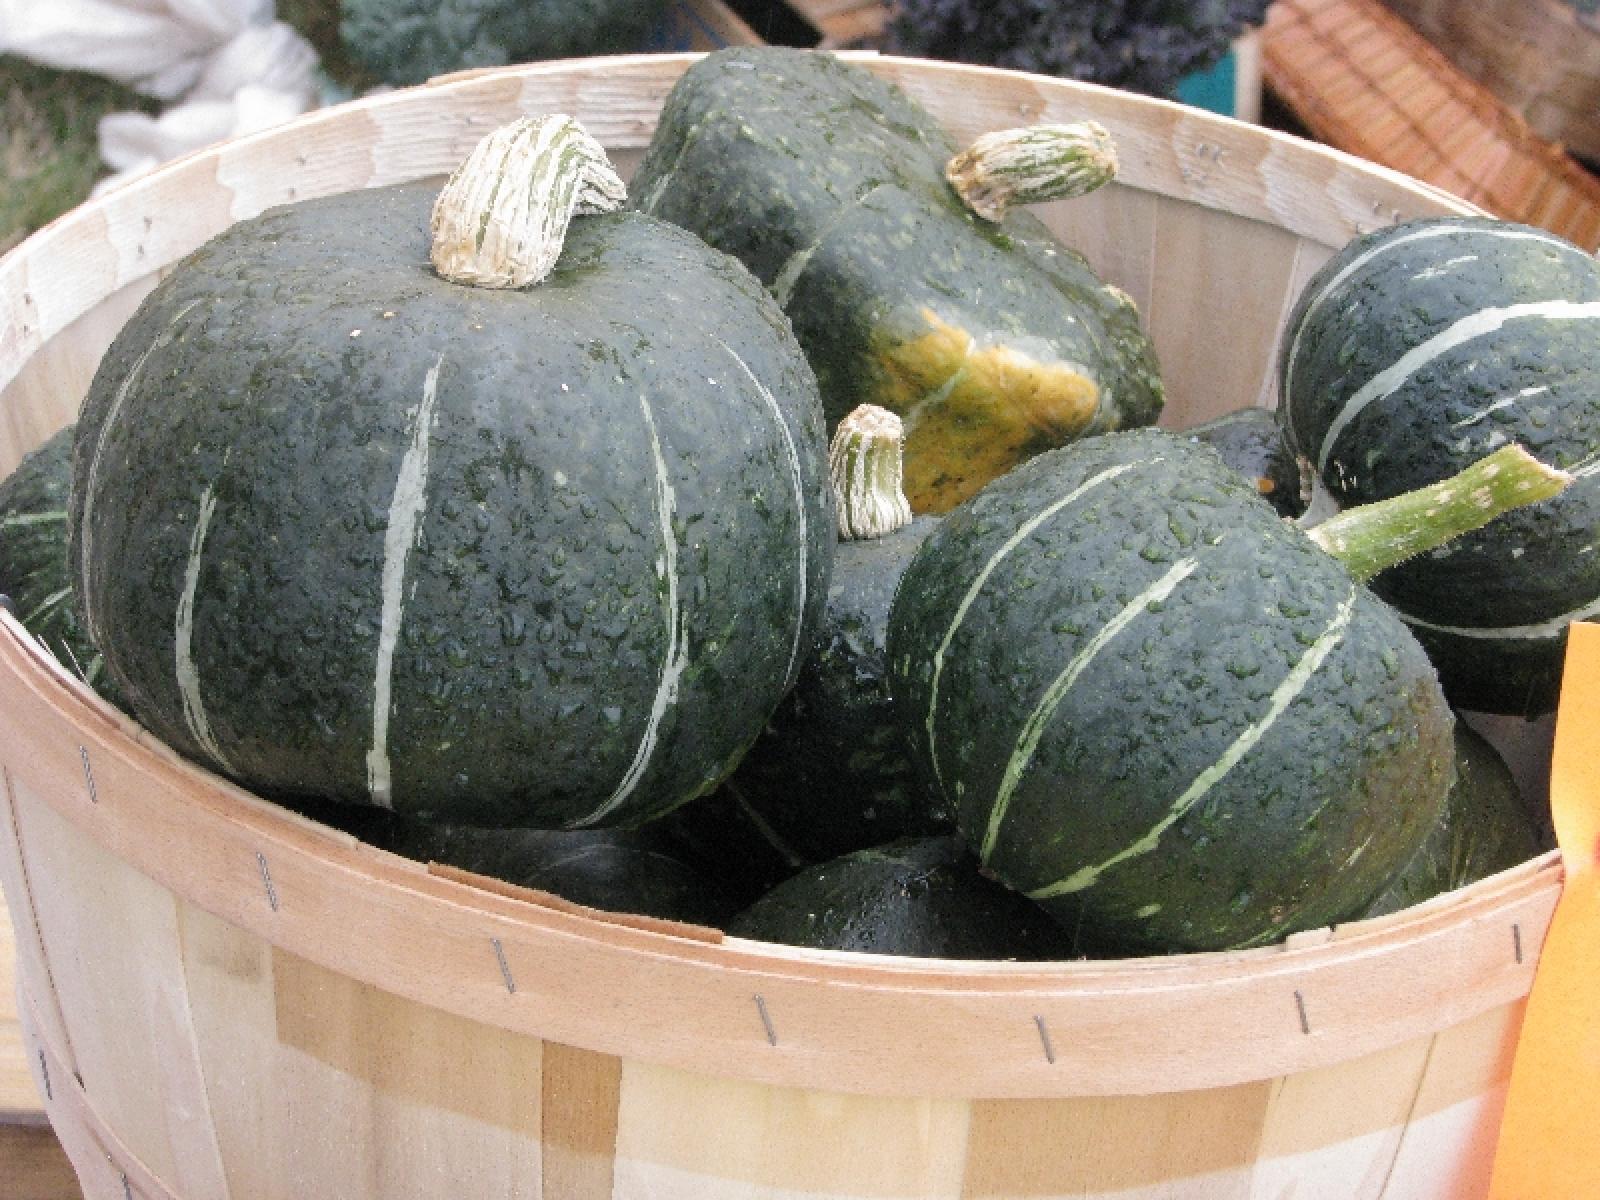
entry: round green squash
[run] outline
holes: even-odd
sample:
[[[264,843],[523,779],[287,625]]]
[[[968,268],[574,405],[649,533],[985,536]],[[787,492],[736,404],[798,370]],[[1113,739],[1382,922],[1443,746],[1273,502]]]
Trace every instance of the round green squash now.
[[[0,594],[6,595],[17,618],[61,662],[112,703],[122,706],[114,688],[105,676],[103,661],[83,631],[73,593],[69,563],[68,511],[75,425],[67,425],[26,456],[0,484]]]
[[[902,490],[902,423],[887,410],[864,405],[839,423],[830,448],[830,471],[841,534],[816,645],[804,662],[797,681],[727,784],[794,854],[813,864],[905,837],[923,837],[953,832],[953,814],[921,780],[908,754],[894,710],[888,679],[886,641],[891,601],[906,566],[941,518],[912,516]]]
[[[184,753],[269,796],[312,795],[464,824],[564,827],[637,823],[710,789],[729,771],[794,678],[825,599],[834,525],[815,382],[780,312],[743,266],[678,229],[633,212],[575,217],[550,277],[533,286],[462,286],[430,268],[429,215],[438,188],[407,184],[277,208],[212,240],[163,281],[121,332],[99,368],[79,426],[71,510],[75,580],[87,628],[139,720]],[[510,205],[548,194],[537,175],[574,159],[541,131],[514,133],[531,161],[455,178]],[[453,252],[450,229],[467,229],[465,251],[523,244],[517,228],[435,208],[435,258]]]
[[[728,922],[727,931],[735,936],[804,947],[929,958],[1004,960],[1046,960],[1078,957],[1073,935],[1030,902],[980,874],[970,854],[955,837],[908,839],[862,850],[810,867],[783,883]]]
[[[1453,704],[1471,710],[1533,716],[1555,707],[1568,623],[1600,615],[1600,265],[1591,254],[1543,230],[1482,218],[1432,218],[1393,226],[1353,241],[1324,266],[1301,293],[1284,335],[1280,357],[1280,409],[1293,445],[1315,466],[1325,487],[1340,504],[1367,504],[1447,477],[1492,449],[1512,442],[1578,478],[1557,500],[1506,515],[1484,529],[1385,573],[1373,588],[1397,609],[1433,657]]]
[[[1253,482],[1261,494],[1282,517],[1297,518],[1306,510],[1310,489],[1297,457],[1288,444],[1276,413],[1257,407],[1247,407],[1186,429],[1185,436],[1204,443],[1214,449],[1226,464]]]
[[[340,39],[353,60],[388,84],[411,85],[457,70],[502,66],[516,62],[642,51],[667,9],[667,0],[339,0]]]
[[[733,778],[711,793],[689,802],[637,829],[650,835],[660,847],[689,864],[717,886],[718,891],[733,897],[736,908],[743,908],[808,864],[804,856],[783,841],[762,815],[742,795]]]
[[[1458,719],[1455,728],[1456,777],[1439,819],[1413,857],[1359,915],[1373,917],[1398,911],[1520,864],[1549,849],[1508,766],[1486,739]]]
[[[817,374],[829,423],[870,402],[906,419],[906,492],[917,513],[942,513],[1020,460],[1080,436],[1153,423],[1164,398],[1155,357],[1130,298],[1098,279],[1084,260],[1025,211],[994,222],[975,215],[945,176],[956,147],[932,116],[890,83],[825,53],[777,48],[742,48],[717,52],[694,66],[675,85],[633,186],[635,207],[690,229],[745,262],[783,305]]]
[[[873,540],[839,544],[816,648],[806,661],[798,679],[728,783],[770,825],[780,840],[811,863],[906,836],[950,832],[953,814],[916,773],[894,713],[887,676],[886,644],[889,608],[898,579],[939,519],[923,516],[902,529]]]
[[[993,483],[943,521],[906,570],[890,616],[891,691],[920,766],[955,806],[959,828],[988,871],[1100,941],[1151,951],[1212,950],[1262,944],[1348,915],[1413,855],[1437,817],[1452,778],[1451,714],[1427,657],[1396,616],[1307,535],[1279,518],[1254,487],[1204,445],[1153,430],[1100,436],[1040,456]]]
[[[593,908],[717,927],[733,915],[738,906],[725,891],[651,832],[652,828],[576,830],[488,829],[399,819],[385,848],[418,861],[441,863],[547,893]]]

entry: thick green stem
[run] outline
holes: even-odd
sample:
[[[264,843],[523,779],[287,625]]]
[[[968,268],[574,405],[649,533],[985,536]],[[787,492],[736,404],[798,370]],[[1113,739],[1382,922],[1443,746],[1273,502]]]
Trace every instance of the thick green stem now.
[[[970,209],[984,220],[1000,222],[1011,205],[1035,203],[1084,195],[1114,178],[1118,165],[1114,144],[1105,128],[1092,121],[1069,124],[1046,124],[994,132],[980,136],[969,149],[949,160],[945,176]]]
[[[1484,526],[1504,512],[1558,496],[1574,479],[1569,473],[1541,463],[1519,445],[1509,445],[1475,463],[1450,479],[1385,500],[1344,510],[1307,531],[1309,536],[1331,555],[1341,561],[1358,582],[1364,582],[1385,569],[1443,545],[1461,535]]]
[[[456,283],[487,288],[523,288],[545,279],[558,260],[572,217],[618,210],[626,200],[625,188],[602,148],[572,117],[554,114],[521,119],[496,129],[483,138],[443,187],[432,212],[432,262],[440,275]]]
[[[830,447],[830,475],[836,502],[840,535],[845,541],[880,537],[910,523],[913,515],[902,486],[902,453],[903,431],[901,419],[889,410],[873,405],[862,405],[846,416],[839,424]]]

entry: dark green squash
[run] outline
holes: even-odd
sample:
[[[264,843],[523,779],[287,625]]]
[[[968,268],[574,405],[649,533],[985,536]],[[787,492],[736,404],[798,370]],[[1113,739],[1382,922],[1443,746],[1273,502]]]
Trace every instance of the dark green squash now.
[[[1284,334],[1280,358],[1280,407],[1291,438],[1339,504],[1370,503],[1447,477],[1494,448],[1513,442],[1578,479],[1554,502],[1523,510],[1385,574],[1373,587],[1400,612],[1434,659],[1453,704],[1471,710],[1532,716],[1556,706],[1567,624],[1600,614],[1600,271],[1593,255],[1545,231],[1486,218],[1435,218],[1399,224],[1354,240],[1324,266],[1302,292]]]
[[[458,70],[502,66],[526,61],[642,51],[667,8],[667,0],[339,0],[341,41],[353,60],[377,77],[390,84],[411,85]]]
[[[1213,448],[1226,464],[1252,481],[1263,496],[1282,517],[1296,518],[1306,511],[1311,484],[1304,477],[1297,457],[1286,441],[1281,423],[1273,412],[1257,407],[1246,407],[1187,429],[1184,434]]]
[[[733,898],[694,866],[675,853],[647,826],[638,830],[572,830],[488,829],[399,820],[385,848],[422,862],[437,862],[550,894],[597,909],[717,927],[738,909]]]
[[[75,426],[67,425],[26,456],[0,484],[0,592],[9,598],[16,617],[57,659],[114,703],[118,701],[105,676],[103,662],[81,628],[72,591],[68,549],[68,511]]]
[[[1427,657],[1393,612],[1351,577],[1352,547],[1385,547],[1394,530],[1409,534],[1411,514],[1440,504],[1437,496],[1412,497],[1379,513],[1386,536],[1374,539],[1350,528],[1361,516],[1348,513],[1317,542],[1279,516],[1206,446],[1164,433],[1143,431],[1094,438],[1041,456],[993,483],[943,521],[906,570],[890,616],[890,689],[920,765],[955,806],[959,828],[989,872],[1101,941],[1156,951],[1221,949],[1260,944],[1346,916],[1411,857],[1436,819],[1452,777],[1451,715]],[[1480,469],[1500,504],[1517,483],[1498,461]]]
[[[811,948],[948,959],[1064,959],[1076,956],[1073,936],[1037,906],[981,875],[970,855],[956,838],[904,839],[812,866],[774,889],[728,923],[727,932],[739,937]]]
[[[1456,776],[1438,820],[1415,855],[1361,913],[1361,917],[1375,917],[1404,909],[1527,861],[1552,846],[1546,844],[1508,766],[1486,739],[1458,719],[1454,730]]]
[[[816,372],[830,423],[867,402],[895,411],[907,421],[906,491],[916,512],[943,512],[1021,459],[1079,436],[1152,423],[1162,407],[1155,357],[1128,296],[1098,280],[1080,255],[1058,242],[1032,215],[1018,212],[995,224],[970,212],[944,175],[956,147],[927,111],[866,69],[817,52],[758,47],[717,52],[690,69],[674,87],[634,184],[635,206],[684,227],[743,260],[782,303]]]
[[[457,823],[559,827],[639,823],[713,787],[733,766],[795,676],[825,596],[834,526],[815,383],[781,313],[743,266],[670,225],[632,212],[576,217],[550,278],[534,286],[465,287],[430,268],[429,215],[437,188],[412,185],[353,193],[273,210],[210,241],[163,281],[122,331],[99,367],[78,432],[72,512],[76,582],[89,631],[138,718],[173,746],[266,795],[313,795]],[[564,175],[577,153],[540,121],[515,127],[485,176],[480,149],[445,194],[479,187],[501,205],[592,197],[601,184]],[[548,239],[526,242],[518,224],[439,205],[433,255],[479,252],[487,278],[505,247],[554,252]]]
[[[777,839],[808,862],[819,862],[898,839],[953,832],[953,814],[927,787],[913,765],[894,714],[887,674],[886,642],[890,605],[902,573],[940,518],[912,517],[901,489],[901,422],[888,411],[864,405],[837,426],[830,451],[831,476],[841,535],[816,646],[806,659],[796,684],[727,784],[772,830]]]
[[[743,796],[734,779],[729,779],[713,792],[681,806],[641,827],[639,832],[648,832],[665,850],[689,864],[735,900],[736,907],[743,908],[808,864],[805,858],[780,838],[770,824]]]

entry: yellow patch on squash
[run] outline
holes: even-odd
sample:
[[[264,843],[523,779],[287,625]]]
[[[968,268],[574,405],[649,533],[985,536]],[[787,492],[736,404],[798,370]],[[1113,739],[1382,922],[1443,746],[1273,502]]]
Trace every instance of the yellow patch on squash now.
[[[1099,407],[1100,387],[1083,366],[1063,361],[1044,361],[1003,342],[989,342],[945,321],[930,309],[921,310],[928,332],[909,341],[881,342],[876,355],[881,371],[879,404],[901,415],[906,428],[904,486],[912,507],[918,513],[942,513],[954,507],[991,480],[1040,451],[1074,440],[1092,421]]]

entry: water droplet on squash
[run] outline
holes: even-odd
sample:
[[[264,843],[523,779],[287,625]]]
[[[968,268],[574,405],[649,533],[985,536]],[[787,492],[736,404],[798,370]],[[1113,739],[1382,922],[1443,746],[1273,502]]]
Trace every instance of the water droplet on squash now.
[[[502,614],[501,622],[503,642],[509,646],[516,646],[522,644],[526,637],[526,619],[520,611],[510,610]]]

